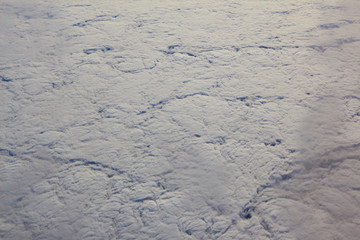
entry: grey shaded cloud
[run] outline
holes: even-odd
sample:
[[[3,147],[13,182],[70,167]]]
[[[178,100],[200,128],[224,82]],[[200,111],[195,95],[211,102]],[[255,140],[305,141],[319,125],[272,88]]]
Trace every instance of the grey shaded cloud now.
[[[319,2],[314,0],[273,2],[267,1],[163,1],[150,3],[146,0],[132,1],[98,1],[76,4],[71,0],[58,2],[37,0],[26,2],[19,0],[3,0],[0,4],[0,122],[0,239],[258,239],[351,238],[358,227],[357,209],[351,210],[358,202],[358,154],[359,94],[356,90],[359,60],[356,50],[360,41],[358,11],[346,12],[341,1]]]

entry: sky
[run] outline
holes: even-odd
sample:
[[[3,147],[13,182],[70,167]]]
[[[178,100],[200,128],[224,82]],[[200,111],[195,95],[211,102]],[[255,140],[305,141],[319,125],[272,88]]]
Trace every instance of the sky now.
[[[354,0],[254,1],[176,1],[172,0],[160,1],[91,1],[1,0],[0,8],[0,239],[7,239],[277,239],[281,240],[310,239],[356,239],[360,234],[360,125],[360,31],[360,3]]]

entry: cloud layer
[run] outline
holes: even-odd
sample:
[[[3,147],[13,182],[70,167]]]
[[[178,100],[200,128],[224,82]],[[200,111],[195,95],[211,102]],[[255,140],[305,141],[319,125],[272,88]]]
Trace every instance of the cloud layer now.
[[[0,102],[0,239],[313,239],[355,239],[359,234],[359,135],[360,108],[359,83],[359,7],[356,1],[343,2],[333,0],[320,3],[314,0],[273,2],[267,1],[151,1],[63,1],[59,3],[38,0],[29,2],[4,0],[0,6]]]

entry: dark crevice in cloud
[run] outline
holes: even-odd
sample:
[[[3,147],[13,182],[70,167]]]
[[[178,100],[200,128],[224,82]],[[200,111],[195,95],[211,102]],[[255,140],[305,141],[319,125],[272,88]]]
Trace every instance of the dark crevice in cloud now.
[[[0,147],[0,155],[11,156],[16,156],[16,155],[13,151],[6,149],[1,149]]]
[[[92,48],[83,50],[84,53],[88,55],[95,53],[99,51],[103,52],[103,53],[113,50],[113,47],[109,46],[103,46],[105,47],[97,48]]]
[[[69,163],[73,163],[80,164],[84,166],[88,166],[92,169],[95,170],[99,170],[101,171],[106,170],[110,170],[118,174],[123,174],[126,172],[124,171],[119,169],[100,162],[93,161],[81,158],[73,158],[68,160]],[[109,177],[111,177],[115,174],[108,174]]]
[[[12,79],[2,76],[0,76],[1,81],[6,82],[11,82],[12,80]]]
[[[200,96],[211,96],[207,93],[203,92],[195,92],[197,93],[192,93],[178,96],[172,97],[167,98],[159,101],[159,102],[152,104],[151,103],[152,108],[162,109],[164,106],[165,105],[169,103],[170,101],[178,99],[179,100],[181,100],[189,97]],[[140,111],[143,112],[145,111]]]
[[[119,15],[100,15],[96,17],[91,19],[84,20],[84,21],[73,24],[72,26],[79,27],[84,27],[91,24],[92,23],[97,22],[101,22],[108,21],[112,19],[115,19],[119,17]]]

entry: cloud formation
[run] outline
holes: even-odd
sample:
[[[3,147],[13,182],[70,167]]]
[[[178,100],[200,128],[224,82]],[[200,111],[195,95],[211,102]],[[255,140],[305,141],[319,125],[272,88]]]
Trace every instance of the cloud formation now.
[[[29,2],[4,0],[0,4],[0,122],[0,239],[286,239],[354,239],[359,228],[359,176],[359,125],[360,99],[358,90],[359,42],[359,18],[356,3],[349,7],[337,0],[322,2],[312,0],[272,2],[266,1],[152,1],[81,1],[64,0],[60,3],[38,0]]]

